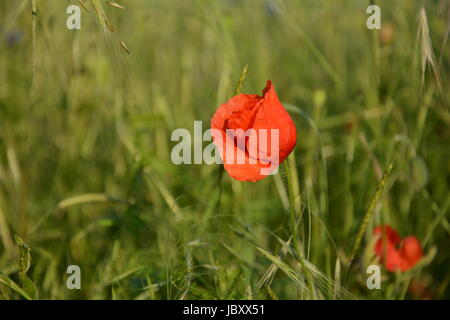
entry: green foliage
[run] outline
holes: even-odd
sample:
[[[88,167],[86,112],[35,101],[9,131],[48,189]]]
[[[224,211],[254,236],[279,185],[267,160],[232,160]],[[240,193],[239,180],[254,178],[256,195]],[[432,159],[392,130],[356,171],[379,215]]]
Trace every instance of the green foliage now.
[[[125,10],[98,0],[82,2],[81,30],[66,29],[66,7],[79,1],[0,1],[0,299],[341,299],[345,298],[398,299],[425,297],[411,288],[419,286],[426,288],[427,297],[450,299],[450,226],[448,214],[450,203],[450,118],[449,111],[450,51],[447,46],[449,1],[375,1],[382,9],[382,31],[366,29],[368,1],[288,0],[149,0],[117,1]],[[294,152],[278,174],[252,184],[234,181],[216,165],[175,165],[170,160],[172,130],[179,128],[193,129],[193,120],[202,120],[205,131],[216,108],[237,92],[259,94],[269,78],[297,126],[298,142]],[[423,243],[424,257],[417,266],[403,274],[389,273],[382,267],[382,290],[366,289],[366,267],[375,263],[372,229],[378,224],[390,224],[403,236],[414,235]],[[81,267],[81,290],[69,290],[66,285],[68,265]],[[382,175],[393,164],[389,177]]]

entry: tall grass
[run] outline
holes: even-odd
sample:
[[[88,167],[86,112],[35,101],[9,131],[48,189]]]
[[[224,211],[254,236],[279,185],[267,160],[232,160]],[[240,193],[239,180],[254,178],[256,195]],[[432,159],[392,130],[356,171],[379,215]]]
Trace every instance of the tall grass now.
[[[449,95],[448,1],[375,1],[382,9],[383,30],[366,29],[366,1],[222,0],[152,0],[114,1],[122,7],[102,1],[82,1],[82,30],[69,31],[65,26],[67,5],[79,1],[0,1],[0,298],[107,299],[265,299],[420,298],[409,290],[411,282],[425,286],[433,298],[450,298],[449,279],[450,134]],[[206,130],[215,109],[238,91],[259,94],[268,78],[273,81],[279,96],[297,125],[298,144],[279,174],[251,184],[234,181],[225,172],[220,183],[221,192],[219,205],[218,165],[174,165],[170,159],[172,129],[193,129],[193,120],[202,120]],[[423,243],[425,256],[419,265],[405,274],[388,273],[382,266],[382,290],[369,290],[366,286],[366,266],[377,263],[373,256],[373,226],[388,223],[405,236],[413,233]],[[82,273],[82,290],[68,290],[66,268],[73,263],[80,266]],[[246,78],[235,87],[245,64],[249,64]],[[382,174],[393,163],[389,176]]]

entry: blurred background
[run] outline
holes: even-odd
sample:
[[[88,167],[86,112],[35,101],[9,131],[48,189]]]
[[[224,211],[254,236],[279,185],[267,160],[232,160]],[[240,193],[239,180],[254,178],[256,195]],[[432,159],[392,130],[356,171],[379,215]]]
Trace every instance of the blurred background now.
[[[450,203],[450,118],[449,109],[450,53],[448,41],[450,21],[450,1],[375,1],[381,8],[381,30],[368,30],[366,9],[373,1],[277,0],[116,0],[122,7],[103,1],[6,0],[0,2],[0,298],[93,299],[368,299],[450,299],[450,227],[448,214]],[[217,107],[234,95],[235,86],[246,63],[249,68],[241,90],[245,93],[260,94],[268,79],[272,80],[279,96],[297,126],[297,145],[290,159],[293,184],[289,185],[284,166],[278,174],[254,183],[234,181],[225,173],[219,184],[220,165],[174,165],[171,160],[171,132],[179,127],[193,131],[193,120],[202,120],[205,131]],[[389,223],[403,237],[414,235],[422,244],[425,256],[415,268],[407,272],[388,273],[381,264],[382,290],[368,290],[366,266],[378,263],[373,254],[373,227]],[[303,266],[290,250],[292,235],[289,225],[289,192],[293,193]],[[66,8],[73,3],[81,8],[81,30],[68,30]],[[81,267],[81,290],[69,290],[66,286],[68,265]],[[389,177],[381,178],[390,162],[394,165]],[[354,245],[361,226],[364,234],[360,245]],[[351,252],[356,247],[356,261],[349,267]],[[364,225],[363,218],[372,214],[370,221]]]

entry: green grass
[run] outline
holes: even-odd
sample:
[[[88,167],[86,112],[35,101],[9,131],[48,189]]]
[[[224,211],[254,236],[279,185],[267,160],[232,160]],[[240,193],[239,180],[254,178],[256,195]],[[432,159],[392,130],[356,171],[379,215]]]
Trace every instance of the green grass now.
[[[450,299],[450,221],[450,116],[449,112],[450,50],[447,42],[449,2],[445,1],[375,1],[381,7],[383,31],[366,29],[366,9],[370,1],[264,0],[150,0],[116,1],[126,7],[125,11],[98,0],[84,1],[80,31],[66,30],[66,7],[78,1],[20,0],[0,2],[0,298],[99,299],[392,299],[417,298],[407,290],[411,282],[426,285],[433,299]],[[279,174],[254,183],[234,181],[224,172],[219,207],[219,165],[174,165],[170,159],[172,130],[179,128],[193,129],[193,120],[202,120],[206,130],[217,107],[233,95],[245,64],[249,64],[245,79],[239,86],[244,93],[260,93],[268,79],[272,80],[283,103],[293,118],[298,130],[298,144]],[[382,268],[382,290],[368,290],[366,267],[374,262],[372,229],[375,225],[389,223],[403,236],[416,235],[424,246],[425,258],[414,269],[402,274],[389,273]],[[82,290],[68,290],[66,268],[73,263],[82,267]],[[382,178],[392,162],[392,170]]]

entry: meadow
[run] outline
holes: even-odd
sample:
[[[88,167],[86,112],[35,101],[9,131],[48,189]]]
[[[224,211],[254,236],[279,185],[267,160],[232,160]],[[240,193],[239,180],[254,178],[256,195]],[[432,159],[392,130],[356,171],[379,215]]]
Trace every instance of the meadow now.
[[[0,299],[450,299],[450,105],[450,51],[448,41],[450,26],[450,1],[441,0],[369,1],[281,0],[116,0],[122,7],[103,1],[6,0],[0,2]],[[239,78],[242,93],[260,94],[269,79],[297,127],[297,145],[278,173],[256,182],[243,182],[231,179],[219,164],[173,164],[171,133],[180,127],[193,131],[194,120],[202,121],[205,130],[218,106],[234,96]],[[403,237],[415,235],[423,247],[423,257],[415,267],[405,272],[390,272],[374,257],[374,226],[390,224]],[[381,30],[369,30],[366,25],[368,5],[375,3],[381,7]],[[81,30],[68,30],[66,9],[70,3],[81,7]],[[70,264],[81,267],[81,289],[69,290],[66,284]],[[369,265],[381,266],[381,289],[369,290],[367,283]]]

